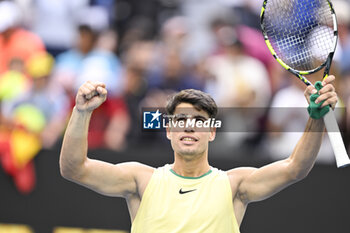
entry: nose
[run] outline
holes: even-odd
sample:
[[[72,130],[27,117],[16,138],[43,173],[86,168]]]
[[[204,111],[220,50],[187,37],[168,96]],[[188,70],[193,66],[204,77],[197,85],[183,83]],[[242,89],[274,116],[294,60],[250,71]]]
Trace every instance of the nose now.
[[[193,125],[191,125],[191,119],[187,119],[186,122],[185,129],[184,127],[184,132],[188,133],[192,133],[195,132]]]
[[[193,128],[192,127],[189,127],[185,128],[184,132],[189,133],[191,133],[195,132]]]

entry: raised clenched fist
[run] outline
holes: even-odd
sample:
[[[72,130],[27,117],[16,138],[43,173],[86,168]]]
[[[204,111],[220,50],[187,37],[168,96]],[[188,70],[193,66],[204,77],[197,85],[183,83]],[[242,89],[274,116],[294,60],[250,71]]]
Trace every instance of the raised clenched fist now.
[[[78,111],[82,111],[91,112],[95,109],[97,108],[106,100],[107,96],[107,92],[105,84],[101,82],[96,82],[88,81],[82,85],[79,89],[76,96],[76,106],[75,106]]]

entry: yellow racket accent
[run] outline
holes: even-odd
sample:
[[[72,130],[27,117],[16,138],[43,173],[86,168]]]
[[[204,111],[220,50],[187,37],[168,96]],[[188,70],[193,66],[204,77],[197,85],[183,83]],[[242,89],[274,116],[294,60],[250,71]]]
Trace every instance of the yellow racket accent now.
[[[263,8],[262,6],[260,17],[262,16],[265,10],[264,6]]]

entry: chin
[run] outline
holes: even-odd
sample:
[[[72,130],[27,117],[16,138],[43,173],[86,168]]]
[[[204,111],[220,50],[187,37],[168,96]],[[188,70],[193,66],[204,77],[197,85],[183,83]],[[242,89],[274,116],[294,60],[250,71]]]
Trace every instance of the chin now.
[[[179,150],[178,153],[178,154],[182,156],[195,157],[195,156],[203,154],[203,151],[201,151],[194,149],[181,149],[183,150]]]
[[[185,150],[187,151],[179,151],[178,154],[182,156],[194,156],[198,154],[199,153],[195,151],[191,151]]]

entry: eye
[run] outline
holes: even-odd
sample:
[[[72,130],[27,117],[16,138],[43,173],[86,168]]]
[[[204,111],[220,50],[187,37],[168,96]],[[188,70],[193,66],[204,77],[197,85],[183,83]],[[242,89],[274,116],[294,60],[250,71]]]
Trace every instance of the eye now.
[[[177,122],[184,122],[186,120],[185,117],[179,117],[174,120]]]
[[[204,122],[206,120],[200,117],[197,118],[195,118],[195,121],[198,122]]]

